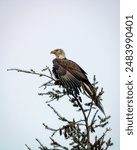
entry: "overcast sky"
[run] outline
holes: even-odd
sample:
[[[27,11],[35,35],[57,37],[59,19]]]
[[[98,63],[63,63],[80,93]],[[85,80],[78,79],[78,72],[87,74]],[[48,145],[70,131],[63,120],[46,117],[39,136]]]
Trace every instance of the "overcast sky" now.
[[[111,117],[109,125],[112,129],[108,136],[112,138],[115,145],[109,149],[114,150],[119,150],[119,66],[119,0],[0,0],[0,72],[0,120],[0,150],[25,150],[25,143],[34,149],[39,145],[35,142],[35,138],[38,138],[45,144],[49,142],[46,131],[42,125],[43,122],[54,125],[56,124],[55,116],[50,109],[46,106],[45,101],[47,98],[38,96],[38,92],[43,91],[38,88],[45,80],[44,78],[40,78],[32,75],[23,74],[15,72],[8,72],[5,70],[9,68],[32,69],[39,71],[47,66],[51,67],[53,56],[50,55],[50,50],[57,48],[63,48],[66,52],[67,58],[71,59],[78,63],[88,74],[89,79],[92,80],[94,74],[99,82],[99,86],[104,88],[105,92],[103,99],[103,104],[106,114],[111,115]],[[68,102],[64,102],[55,104],[56,108],[72,117],[71,106],[68,106]]]

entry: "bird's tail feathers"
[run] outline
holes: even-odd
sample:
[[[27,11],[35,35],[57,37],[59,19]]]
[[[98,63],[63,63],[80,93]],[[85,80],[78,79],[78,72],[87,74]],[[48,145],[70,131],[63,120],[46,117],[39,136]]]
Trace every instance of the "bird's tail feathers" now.
[[[92,83],[88,83],[82,82],[82,85],[83,89],[89,96],[94,102],[97,107],[101,110],[104,115],[105,115],[105,113],[103,107],[103,106],[100,101],[97,97],[96,91],[95,88],[90,84]]]
[[[96,103],[97,106],[105,116],[106,116],[102,103],[101,104],[100,100],[97,100],[97,105]]]

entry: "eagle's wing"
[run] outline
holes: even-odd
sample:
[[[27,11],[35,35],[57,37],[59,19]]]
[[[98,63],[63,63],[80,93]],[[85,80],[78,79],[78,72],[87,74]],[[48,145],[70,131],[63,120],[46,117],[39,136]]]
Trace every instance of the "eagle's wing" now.
[[[83,80],[87,80],[86,74],[87,73],[78,66],[80,65],[78,65],[74,62],[70,60],[64,59],[54,59],[53,61],[54,67],[54,71],[56,75],[61,82],[63,86],[69,90],[74,89],[76,93],[80,93],[79,92],[81,85],[81,81]]]
[[[67,75],[69,76],[71,74],[72,75],[79,80],[87,80],[86,72],[82,69],[79,65],[72,61],[67,59],[54,59],[53,62],[55,68],[58,72],[59,75]],[[70,74],[66,74],[69,72]]]

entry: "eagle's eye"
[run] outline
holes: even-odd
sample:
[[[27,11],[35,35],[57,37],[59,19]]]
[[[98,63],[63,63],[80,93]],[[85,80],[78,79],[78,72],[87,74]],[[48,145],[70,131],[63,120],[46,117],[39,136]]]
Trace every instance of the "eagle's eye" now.
[[[59,54],[62,52],[60,51],[62,50],[58,49],[55,51]]]
[[[53,50],[56,52],[58,52],[58,49],[55,49],[57,50]]]

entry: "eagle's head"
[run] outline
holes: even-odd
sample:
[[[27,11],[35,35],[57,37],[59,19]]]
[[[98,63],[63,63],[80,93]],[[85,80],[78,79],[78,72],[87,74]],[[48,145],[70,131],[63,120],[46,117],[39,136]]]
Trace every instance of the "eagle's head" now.
[[[57,58],[64,59],[65,57],[66,59],[64,50],[60,49],[55,49],[50,52],[50,53],[55,55],[56,57]]]

